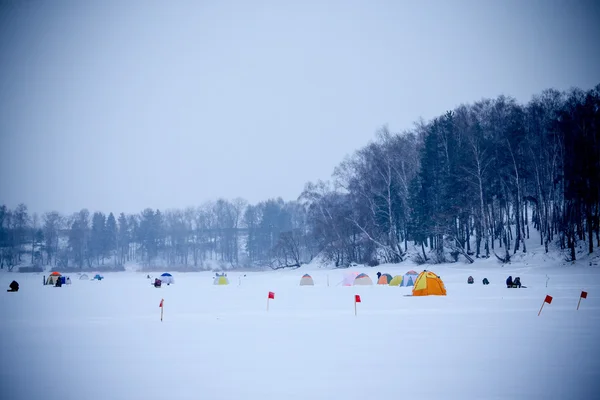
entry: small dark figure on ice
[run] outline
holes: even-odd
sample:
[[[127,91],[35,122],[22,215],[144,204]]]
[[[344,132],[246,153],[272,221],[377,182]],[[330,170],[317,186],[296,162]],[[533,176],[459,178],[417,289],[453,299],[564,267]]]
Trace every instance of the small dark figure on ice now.
[[[469,276],[468,279],[468,284],[473,284],[474,282],[474,278],[471,276]]]
[[[525,286],[522,286],[520,279],[520,277],[515,277],[514,282],[511,275],[506,279],[507,288],[525,288]]]
[[[162,281],[160,279],[156,278],[154,282],[154,287],[159,288],[161,287]]]
[[[489,285],[489,282],[487,278],[484,278],[482,282],[483,282],[483,285]]]
[[[19,283],[13,280],[9,286],[11,288],[6,291],[9,292],[18,292],[19,288]]]

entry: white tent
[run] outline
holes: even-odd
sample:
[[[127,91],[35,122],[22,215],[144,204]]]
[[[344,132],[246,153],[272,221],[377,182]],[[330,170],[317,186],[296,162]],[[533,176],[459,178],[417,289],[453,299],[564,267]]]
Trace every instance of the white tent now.
[[[353,285],[373,285],[373,281],[371,279],[367,274],[362,273],[357,276],[356,277],[353,283]]]
[[[414,286],[414,284],[419,274],[414,271],[411,270],[404,275],[401,286]]]
[[[163,273],[158,279],[160,279],[163,284],[172,284],[174,283],[174,279],[171,274],[167,273]]]
[[[303,275],[300,281],[300,286],[304,286],[307,285],[311,286],[314,285],[314,281],[312,277],[308,274],[304,274],[306,275]]]
[[[344,275],[342,285],[345,286],[352,286],[354,283],[355,278],[360,274],[357,272],[345,272]]]

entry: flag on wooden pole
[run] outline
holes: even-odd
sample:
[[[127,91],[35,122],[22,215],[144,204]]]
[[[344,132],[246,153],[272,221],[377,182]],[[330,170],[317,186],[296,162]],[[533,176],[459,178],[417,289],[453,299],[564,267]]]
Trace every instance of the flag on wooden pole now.
[[[164,305],[164,299],[161,299],[161,301],[159,305],[159,306],[161,310],[161,323],[163,319],[163,314],[164,308],[163,303]]]
[[[587,298],[587,292],[583,291],[582,291],[580,295],[579,301],[578,302],[577,309],[578,311],[581,301],[581,299],[583,299]]]
[[[546,296],[542,305],[539,312],[538,311],[538,316],[540,315],[544,305],[545,305],[545,303],[551,304],[552,300],[552,296],[546,295]]]
[[[357,306],[356,304],[361,302],[361,300],[360,295],[355,295],[354,303],[355,313],[355,317],[357,314]]]

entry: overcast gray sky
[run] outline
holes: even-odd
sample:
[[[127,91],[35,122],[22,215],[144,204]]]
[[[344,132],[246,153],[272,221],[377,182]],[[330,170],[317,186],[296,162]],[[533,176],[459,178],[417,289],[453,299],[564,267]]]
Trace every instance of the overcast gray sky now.
[[[53,210],[70,213],[83,208],[107,212],[137,212],[146,207],[162,209],[198,205],[209,199],[242,197],[253,203],[280,195],[286,200],[296,199],[307,181],[330,178],[333,168],[347,155],[366,144],[384,123],[393,131],[408,130],[419,117],[429,119],[463,103],[506,93],[523,102],[550,86],[561,90],[576,86],[587,90],[600,82],[600,6],[594,1],[523,0],[423,1],[274,1],[251,0],[235,1],[0,1],[0,202],[12,208],[21,201],[37,212]]]

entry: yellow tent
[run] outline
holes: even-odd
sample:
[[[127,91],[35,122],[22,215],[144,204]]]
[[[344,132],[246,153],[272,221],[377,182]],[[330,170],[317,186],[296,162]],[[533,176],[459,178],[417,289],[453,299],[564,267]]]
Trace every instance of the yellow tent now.
[[[403,278],[403,276],[401,275],[397,275],[393,277],[389,284],[391,286],[401,286]]]
[[[227,277],[225,276],[219,276],[214,278],[214,285],[228,285],[229,283],[229,281]]]
[[[446,296],[446,290],[443,282],[439,276],[434,273],[430,271],[422,271],[418,276],[415,282],[413,290],[413,296],[418,296],[439,295]]]

